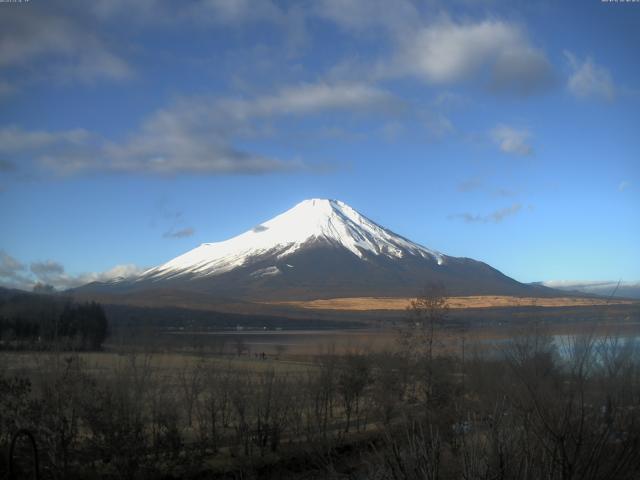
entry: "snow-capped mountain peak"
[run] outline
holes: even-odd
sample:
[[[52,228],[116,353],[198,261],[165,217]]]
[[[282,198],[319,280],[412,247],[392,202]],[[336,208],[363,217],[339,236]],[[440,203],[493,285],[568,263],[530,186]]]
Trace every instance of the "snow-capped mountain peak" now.
[[[170,278],[184,275],[201,276],[218,275],[247,264],[253,259],[269,254],[280,260],[294,253],[304,246],[319,242],[326,243],[344,248],[359,258],[371,255],[401,258],[410,255],[433,259],[439,265],[444,262],[444,256],[438,252],[423,247],[389,231],[359,213],[348,205],[340,201],[324,199],[309,199],[299,203],[289,210],[261,224],[242,234],[225,241],[213,243],[205,243],[182,255],[160,266],[145,272],[139,279],[151,279]],[[278,273],[274,266],[273,273]]]

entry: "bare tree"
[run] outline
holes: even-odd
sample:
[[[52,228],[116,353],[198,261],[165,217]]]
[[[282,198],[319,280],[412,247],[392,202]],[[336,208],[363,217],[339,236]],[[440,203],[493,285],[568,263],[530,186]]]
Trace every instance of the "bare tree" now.
[[[218,452],[219,444],[224,432],[225,428],[229,427],[231,404],[230,395],[231,379],[234,373],[229,365],[224,370],[212,367],[208,368],[203,378],[201,401],[196,403],[197,407],[196,412],[198,420],[199,433],[201,442],[204,446],[208,441],[214,453]]]
[[[371,478],[383,480],[436,480],[441,478],[442,448],[442,440],[437,430],[432,426],[424,427],[418,423],[406,423],[399,433],[393,434],[387,432],[384,438],[384,448],[376,451],[378,459],[367,478]]]
[[[376,407],[384,425],[388,426],[398,409],[403,398],[405,387],[403,380],[406,375],[403,371],[405,366],[402,357],[388,353],[378,356],[373,373],[373,380],[371,394]]]
[[[191,427],[193,423],[193,410],[199,395],[202,392],[203,386],[204,366],[201,360],[197,364],[186,364],[179,372],[178,379],[184,401],[184,403],[186,410],[188,427]]]
[[[426,286],[422,293],[414,299],[411,300],[407,310],[409,314],[409,318],[414,324],[417,330],[415,336],[418,344],[416,346],[418,353],[424,354],[430,362],[433,358],[434,354],[434,347],[437,337],[438,330],[443,327],[447,318],[449,307],[445,289],[441,284],[431,284]]]
[[[289,380],[286,375],[277,375],[275,371],[270,369],[258,375],[252,389],[252,416],[254,424],[253,435],[254,441],[258,446],[261,457],[265,454],[267,447],[274,453],[279,447],[283,432],[288,425],[289,412],[293,403],[294,398],[289,390]]]
[[[370,366],[367,358],[362,355],[350,354],[345,356],[343,363],[340,368],[338,376],[337,390],[342,399],[346,420],[345,433],[349,432],[352,417],[355,413],[356,421],[356,428],[359,428],[358,422],[361,399],[365,389],[370,382]]]
[[[441,284],[431,284],[426,286],[421,294],[411,301],[407,308],[408,317],[407,322],[407,327],[400,332],[400,344],[405,355],[414,362],[422,364],[425,401],[429,403],[433,397],[434,369],[434,360],[436,343],[447,318],[449,307],[445,289]]]

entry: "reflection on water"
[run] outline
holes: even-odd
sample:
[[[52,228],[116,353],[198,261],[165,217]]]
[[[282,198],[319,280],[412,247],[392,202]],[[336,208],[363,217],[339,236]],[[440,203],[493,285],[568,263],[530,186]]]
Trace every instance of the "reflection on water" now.
[[[497,358],[504,355],[513,356],[526,351],[530,354],[534,352],[549,353],[561,360],[580,359],[586,354],[597,362],[604,355],[609,355],[636,352],[640,353],[640,332],[589,332],[591,333],[554,334],[538,337],[534,335],[526,335],[498,338],[488,338],[482,339],[478,343],[487,347],[484,352]]]
[[[227,352],[242,348],[249,354],[255,353],[280,354],[284,353],[298,355],[319,354],[331,352],[342,353],[350,351],[375,351],[386,350],[397,344],[398,333],[393,330],[367,330],[363,329],[355,330],[326,330],[246,331],[203,332],[195,333],[179,333],[180,336],[195,338],[202,345]]]

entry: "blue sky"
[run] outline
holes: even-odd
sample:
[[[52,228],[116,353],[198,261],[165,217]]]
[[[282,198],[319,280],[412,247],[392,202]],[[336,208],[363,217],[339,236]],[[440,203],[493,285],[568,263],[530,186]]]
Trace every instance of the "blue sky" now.
[[[640,63],[638,59],[640,4],[594,0],[570,2],[435,1],[327,0],[291,2],[236,0],[47,1],[0,4],[0,284],[26,287],[39,280],[62,288],[159,264],[202,243],[232,237],[310,197],[340,198],[375,221],[419,243],[447,254],[481,259],[519,280],[640,280]]]

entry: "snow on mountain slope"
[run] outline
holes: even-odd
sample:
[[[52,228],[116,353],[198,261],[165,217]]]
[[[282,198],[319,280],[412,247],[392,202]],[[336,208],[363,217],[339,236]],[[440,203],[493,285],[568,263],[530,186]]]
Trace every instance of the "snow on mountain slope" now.
[[[426,248],[395,234],[363,216],[346,204],[337,200],[311,199],[302,202],[280,215],[238,236],[222,242],[203,244],[196,248],[142,274],[139,280],[150,280],[174,278],[186,275],[198,277],[218,275],[247,264],[252,259],[268,253],[282,259],[294,253],[304,245],[314,241],[327,242],[334,245],[343,247],[359,258],[364,258],[365,254],[395,258],[401,258],[411,255],[433,260],[439,265],[445,262],[446,257],[438,252]],[[279,272],[275,270],[260,272],[256,275],[273,275]]]

